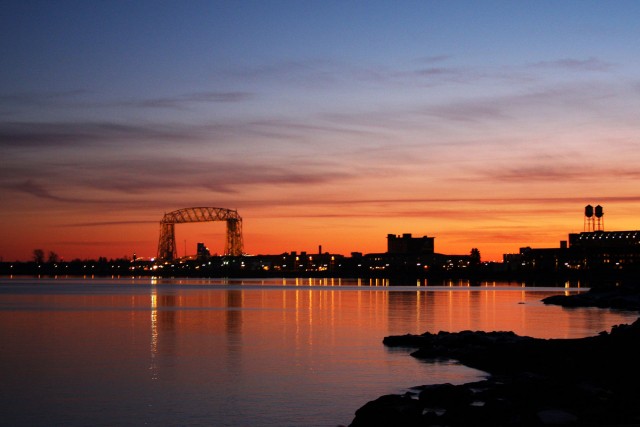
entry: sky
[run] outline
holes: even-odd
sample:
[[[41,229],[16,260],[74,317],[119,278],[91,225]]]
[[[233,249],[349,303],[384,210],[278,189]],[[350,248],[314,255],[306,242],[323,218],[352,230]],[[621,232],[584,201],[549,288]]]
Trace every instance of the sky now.
[[[64,259],[156,255],[160,221],[166,212],[197,205],[235,209],[243,219],[245,253],[254,254],[321,250],[339,254],[385,252],[387,233],[435,237],[435,252],[462,255],[477,247],[484,261],[497,260],[524,247],[555,247],[571,233],[584,231],[584,205],[603,205],[605,230],[640,230],[640,57],[638,53],[640,2],[634,1],[216,1],[60,1],[4,0],[0,7],[0,258],[6,261],[29,260],[36,248],[55,252]],[[196,242],[205,242],[213,254],[224,252],[224,222],[177,225],[178,256],[195,253]]]

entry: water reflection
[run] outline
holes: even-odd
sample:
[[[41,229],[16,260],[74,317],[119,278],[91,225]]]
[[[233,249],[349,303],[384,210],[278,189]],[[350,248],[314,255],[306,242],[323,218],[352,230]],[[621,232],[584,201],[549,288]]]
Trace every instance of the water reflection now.
[[[625,314],[595,308],[567,309],[556,306],[546,306],[540,300],[546,296],[559,293],[552,291],[532,291],[525,288],[501,288],[494,290],[469,287],[468,290],[456,289],[455,291],[431,290],[389,292],[388,304],[384,307],[388,312],[389,329],[412,333],[471,330],[500,331],[510,330],[519,334],[543,338],[574,338],[588,336],[609,328],[616,320],[627,318]],[[571,294],[576,292],[562,288],[561,293]],[[372,300],[368,304],[373,304],[377,302]]]
[[[226,303],[225,318],[226,342],[227,368],[234,370],[239,369],[238,363],[242,356],[241,354],[243,346],[242,337],[242,333],[243,313],[242,309],[243,305],[243,292],[239,290],[228,290],[226,293]]]
[[[316,328],[335,328],[337,323],[348,317],[369,318],[375,325],[376,334],[413,333],[466,330],[512,330],[518,334],[548,338],[578,337],[589,335],[601,324],[605,330],[607,322],[616,316],[606,311],[595,315],[591,309],[567,310],[557,307],[544,305],[539,301],[546,295],[561,292],[568,294],[576,291],[569,288],[561,288],[556,291],[531,291],[526,288],[511,286],[507,291],[501,283],[488,283],[479,288],[469,283],[448,283],[455,291],[421,287],[414,291],[398,290],[378,282],[385,290],[346,291],[339,288],[320,289],[315,286],[308,288],[311,279],[300,279],[293,288],[285,288],[279,291],[272,288],[262,290],[258,288],[206,290],[176,289],[161,291],[155,288],[151,290],[151,345],[152,361],[156,360],[159,349],[166,356],[175,350],[175,340],[182,331],[201,326],[192,323],[195,316],[187,314],[192,310],[204,310],[198,317],[204,316],[207,320],[199,320],[216,329],[218,315],[222,313],[226,353],[236,355],[242,351],[247,332],[243,327],[247,310],[260,310],[263,325],[291,324],[295,328],[294,341],[297,346],[312,344]],[[320,285],[326,286],[331,282],[323,278]]]
[[[156,360],[158,351],[158,340],[157,311],[157,292],[156,288],[152,288],[151,299],[151,358],[150,365],[151,379],[156,380],[158,379],[158,369]]]
[[[227,307],[226,314],[227,334],[230,336],[239,335],[241,331],[242,321],[242,310],[240,310],[243,306],[243,292],[239,290],[228,290],[226,293],[226,302],[227,300],[226,309]]]
[[[443,382],[458,383],[478,379],[478,372],[451,365],[418,363],[406,349],[389,350],[382,345],[384,335],[463,330],[512,330],[519,334],[549,338],[590,336],[617,324],[635,320],[636,315],[595,309],[568,310],[541,304],[540,299],[553,293],[576,292],[573,288],[531,289],[518,284],[484,283],[478,286],[456,281],[450,286],[390,286],[383,281],[335,279],[280,279],[231,281],[171,282],[165,279],[154,283],[129,282],[64,284],[21,286],[0,293],[0,341],[6,350],[0,354],[6,400],[0,402],[0,410],[9,425],[125,425],[136,419],[140,424],[181,425],[188,418],[193,425],[336,425],[351,420],[356,406],[381,395],[401,392],[414,385]],[[33,411],[33,402],[38,402],[38,411]]]

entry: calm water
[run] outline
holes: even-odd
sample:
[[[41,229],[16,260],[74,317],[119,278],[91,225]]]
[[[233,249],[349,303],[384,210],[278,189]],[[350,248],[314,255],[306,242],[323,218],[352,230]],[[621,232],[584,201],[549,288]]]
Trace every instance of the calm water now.
[[[357,408],[383,394],[402,392],[415,385],[447,382],[461,383],[480,379],[483,373],[452,363],[423,363],[408,356],[409,350],[387,349],[381,344],[385,335],[460,330],[512,330],[519,334],[547,338],[581,337],[595,334],[616,324],[633,322],[638,314],[596,309],[565,309],[541,304],[540,299],[551,294],[582,291],[575,288],[526,288],[493,282],[482,286],[420,287],[386,287],[384,281],[361,282],[344,280],[249,280],[241,281],[121,279],[0,279],[0,424],[38,426],[134,425],[193,426],[332,426],[350,423]]]

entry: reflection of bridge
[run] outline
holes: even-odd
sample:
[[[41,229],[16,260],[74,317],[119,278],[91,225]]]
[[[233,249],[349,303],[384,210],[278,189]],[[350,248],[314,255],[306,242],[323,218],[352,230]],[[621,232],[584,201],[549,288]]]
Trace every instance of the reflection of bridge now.
[[[226,221],[227,225],[227,236],[224,255],[240,256],[243,252],[242,219],[235,210],[211,207],[194,207],[192,208],[184,208],[165,214],[160,223],[160,234],[157,257],[160,260],[172,260],[177,258],[177,253],[175,235],[175,224],[180,223],[205,222],[214,221]]]

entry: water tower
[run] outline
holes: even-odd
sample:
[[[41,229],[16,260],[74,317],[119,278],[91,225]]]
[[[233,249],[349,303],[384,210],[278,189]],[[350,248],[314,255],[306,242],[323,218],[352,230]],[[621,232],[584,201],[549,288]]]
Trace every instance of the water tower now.
[[[604,224],[603,215],[604,215],[602,206],[598,205],[595,208],[595,212],[596,222],[594,231],[603,231],[604,229]]]
[[[584,227],[584,231],[587,232],[594,231],[594,209],[592,205],[586,205],[585,208]]]

